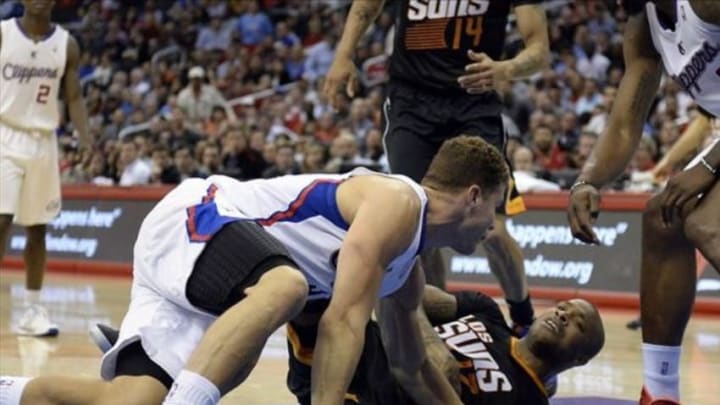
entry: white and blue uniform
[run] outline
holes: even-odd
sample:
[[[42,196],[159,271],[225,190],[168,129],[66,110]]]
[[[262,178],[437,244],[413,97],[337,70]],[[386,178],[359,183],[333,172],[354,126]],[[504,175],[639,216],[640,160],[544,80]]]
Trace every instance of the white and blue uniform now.
[[[676,21],[674,29],[664,27],[657,13],[656,6],[651,2],[646,3],[646,12],[653,43],[663,62],[666,72],[701,106],[716,117],[720,117],[720,26],[705,22],[696,14],[688,0],[676,0]],[[686,169],[695,166],[720,140],[716,137],[710,144],[687,165]]]
[[[20,26],[18,18],[0,21],[1,42],[0,52],[0,214],[13,214],[15,222],[22,225],[48,224],[60,211],[60,178],[58,162],[57,140],[55,132],[60,120],[59,93],[67,62],[68,31],[55,24],[46,37],[37,41],[30,39]]]
[[[350,177],[364,175],[382,175],[363,169],[340,175],[301,175],[243,182],[223,176],[186,180],[159,202],[143,221],[134,248],[134,276],[130,306],[121,327],[119,340],[103,359],[102,376],[108,380],[114,376],[116,357],[120,349],[140,339],[145,352],[174,379],[215,317],[194,306],[186,299],[185,288],[196,261],[206,244],[223,225],[235,221],[255,221],[284,245],[310,285],[309,300],[328,298],[332,293],[338,254],[349,226],[342,217],[336,202],[336,192],[339,185]],[[393,175],[389,177],[406,183],[414,190],[423,205],[412,242],[403,253],[394,259],[387,268],[380,290],[380,296],[390,295],[404,284],[411,272],[417,255],[422,248],[427,198],[421,186],[404,176]]]

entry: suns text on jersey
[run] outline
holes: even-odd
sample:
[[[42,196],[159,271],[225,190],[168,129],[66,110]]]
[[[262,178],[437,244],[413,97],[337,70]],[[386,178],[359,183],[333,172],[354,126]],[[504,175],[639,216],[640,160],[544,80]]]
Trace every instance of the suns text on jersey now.
[[[511,392],[513,388],[509,379],[502,370],[487,348],[486,344],[493,344],[493,339],[486,326],[472,315],[468,315],[456,321],[437,326],[435,330],[448,346],[461,353],[472,360],[476,375],[478,386],[483,392]]]
[[[489,0],[410,0],[408,6],[408,20],[413,21],[417,21],[456,17],[473,16],[483,15],[487,12],[489,5]]]

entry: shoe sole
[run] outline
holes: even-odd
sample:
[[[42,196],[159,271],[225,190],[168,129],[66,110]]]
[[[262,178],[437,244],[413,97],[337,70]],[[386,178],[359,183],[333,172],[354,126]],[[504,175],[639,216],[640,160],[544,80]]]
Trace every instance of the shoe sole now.
[[[39,333],[35,332],[31,332],[21,329],[16,329],[16,334],[21,336],[34,337],[54,337],[59,335],[59,329],[56,327],[52,327],[45,331]]]
[[[89,331],[90,338],[103,353],[107,352],[111,349],[113,345],[107,338],[100,328],[96,325],[93,325]]]

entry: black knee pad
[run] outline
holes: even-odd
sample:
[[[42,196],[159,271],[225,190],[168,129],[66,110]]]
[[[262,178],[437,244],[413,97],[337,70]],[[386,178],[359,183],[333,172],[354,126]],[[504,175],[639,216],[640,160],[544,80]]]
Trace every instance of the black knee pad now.
[[[235,221],[227,224],[210,239],[197,260],[186,286],[186,295],[190,303],[197,307],[216,315],[220,315],[245,297],[244,290],[257,282],[263,274],[276,267],[285,265],[298,268],[283,244],[267,232],[259,225],[251,221]]]

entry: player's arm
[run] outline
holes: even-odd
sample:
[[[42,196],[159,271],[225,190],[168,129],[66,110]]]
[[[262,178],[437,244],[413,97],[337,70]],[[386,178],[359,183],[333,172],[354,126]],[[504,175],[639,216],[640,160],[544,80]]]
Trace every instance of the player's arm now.
[[[82,89],[79,78],[80,49],[78,44],[74,37],[68,36],[67,61],[63,80],[66,102],[68,106],[69,115],[75,129],[78,133],[80,146],[86,148],[92,147],[92,142],[89,131],[88,119],[85,101],[82,94]]]
[[[513,58],[508,61],[508,79],[518,79],[527,77],[536,73],[545,68],[549,65],[549,48],[548,27],[544,6],[537,4],[528,4],[514,7],[518,30],[524,42],[524,49]]]
[[[326,96],[332,101],[340,86],[347,82],[346,91],[347,95],[353,98],[357,83],[357,75],[356,68],[353,61],[353,55],[360,39],[365,32],[381,11],[385,0],[354,0],[346,20],[342,36],[337,46],[334,60],[326,76],[323,91]]]
[[[666,177],[671,174],[677,164],[699,148],[710,131],[711,128],[710,117],[700,112],[693,120],[678,140],[667,152],[653,170],[655,177],[661,179]]]
[[[421,202],[415,193],[406,185],[396,182],[380,192],[376,189],[369,191],[359,188],[376,180],[357,178],[360,183],[348,184],[341,187],[337,198],[344,216],[351,223],[339,253],[336,278],[330,303],[319,323],[317,340],[312,365],[312,403],[316,405],[336,405],[342,402],[363,348],[365,329],[378,296],[378,292],[387,266],[411,244],[418,224]],[[344,212],[342,206],[355,205],[354,212]]]
[[[427,319],[421,307],[425,279],[421,268],[416,264],[411,275],[405,285],[393,295],[380,300],[377,314],[383,343],[392,374],[417,404],[461,404],[460,400],[451,382],[451,378],[459,389],[459,372],[457,364],[447,348],[437,335]]]
[[[568,211],[568,217],[573,235],[586,243],[600,243],[592,227],[599,211],[600,196],[598,189],[621,174],[630,160],[642,135],[642,128],[659,85],[662,72],[662,65],[660,57],[655,50],[645,12],[628,18],[626,26],[623,45],[623,51],[626,68],[605,128],[571,191],[571,199]]]
[[[471,94],[482,93],[495,86],[498,82],[523,78],[531,75],[548,66],[549,62],[549,41],[547,31],[547,23],[544,8],[540,5],[531,4],[515,6],[515,12],[517,19],[518,29],[524,41],[525,48],[512,59],[497,62],[485,53],[477,53],[468,49],[468,57],[472,62],[465,67],[465,74],[459,77],[458,81],[461,87]]]
[[[626,26],[623,47],[626,70],[621,82],[606,126],[582,171],[578,180],[585,181],[597,187],[602,186],[613,180],[624,171],[633,154],[642,135],[642,129],[660,82],[662,71],[661,60],[654,47],[645,13],[629,18]]]

